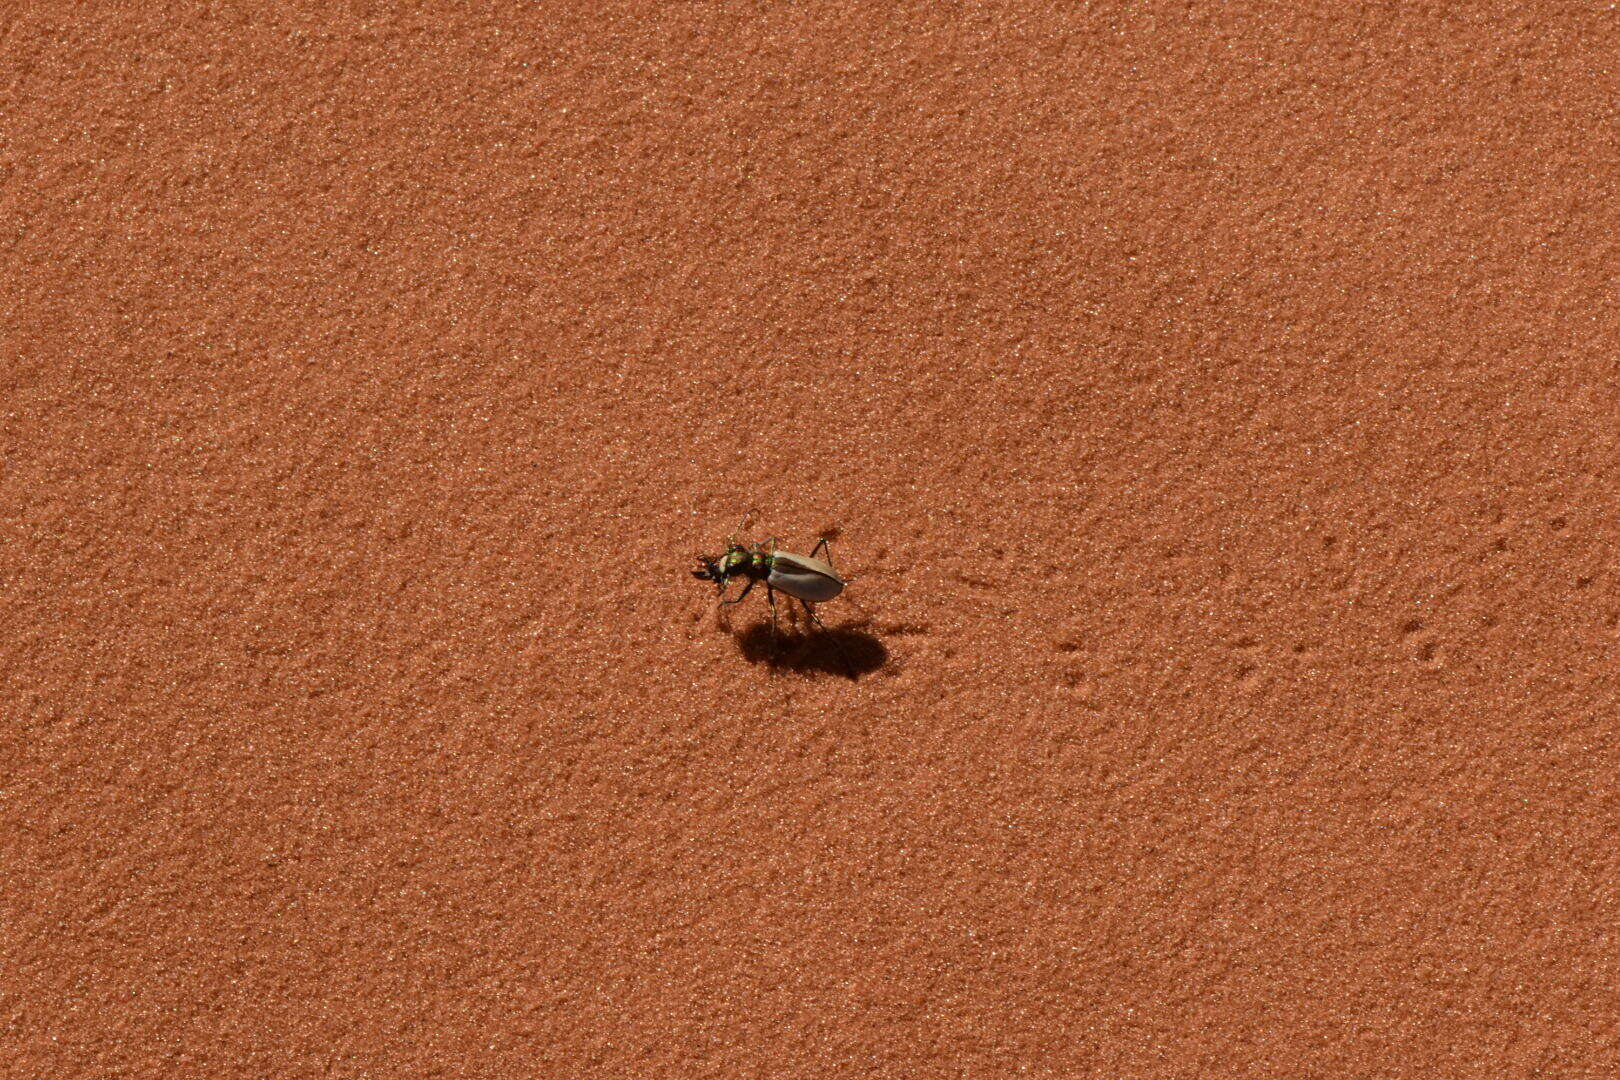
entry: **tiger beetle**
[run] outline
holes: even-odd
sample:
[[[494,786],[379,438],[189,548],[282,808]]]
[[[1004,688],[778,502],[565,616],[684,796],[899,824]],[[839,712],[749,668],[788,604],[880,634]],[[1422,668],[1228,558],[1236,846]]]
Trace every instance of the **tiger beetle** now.
[[[816,614],[811,604],[832,600],[842,592],[846,584],[830,564],[817,556],[827,551],[828,539],[820,539],[809,556],[776,550],[777,538],[772,537],[757,545],[749,546],[739,543],[734,535],[727,538],[726,552],[718,556],[697,555],[701,568],[690,572],[695,578],[716,582],[721,607],[740,603],[758,582],[764,581],[770,608],[773,645],[779,640],[775,593],[780,591],[800,601],[812,621],[826,634],[827,629]],[[746,578],[746,583],[741,593],[731,600],[724,597],[733,578]],[[744,530],[755,512],[750,511],[737,531]]]

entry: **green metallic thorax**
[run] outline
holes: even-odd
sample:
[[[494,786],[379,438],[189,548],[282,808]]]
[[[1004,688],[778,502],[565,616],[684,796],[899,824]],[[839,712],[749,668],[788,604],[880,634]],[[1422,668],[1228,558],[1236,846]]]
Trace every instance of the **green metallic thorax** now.
[[[767,577],[771,571],[774,560],[773,556],[765,551],[734,548],[725,555],[722,567],[727,576],[743,576],[761,580]]]

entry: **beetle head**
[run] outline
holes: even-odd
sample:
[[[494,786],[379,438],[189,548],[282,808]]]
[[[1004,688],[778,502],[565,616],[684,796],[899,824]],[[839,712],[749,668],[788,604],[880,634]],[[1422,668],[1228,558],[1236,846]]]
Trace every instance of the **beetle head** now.
[[[725,553],[719,556],[698,555],[697,560],[702,568],[690,572],[694,577],[715,582],[723,588],[728,580],[741,575],[763,576],[754,572],[756,555],[743,545],[731,544]]]

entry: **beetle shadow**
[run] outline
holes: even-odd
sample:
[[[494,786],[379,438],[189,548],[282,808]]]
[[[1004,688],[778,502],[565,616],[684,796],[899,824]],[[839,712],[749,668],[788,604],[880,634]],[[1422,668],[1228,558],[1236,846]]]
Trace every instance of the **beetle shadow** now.
[[[733,635],[748,662],[765,664],[773,669],[812,674],[833,674],[855,679],[884,667],[889,659],[889,651],[879,639],[862,631],[840,628],[807,632],[783,628],[774,639],[769,621],[760,621]]]

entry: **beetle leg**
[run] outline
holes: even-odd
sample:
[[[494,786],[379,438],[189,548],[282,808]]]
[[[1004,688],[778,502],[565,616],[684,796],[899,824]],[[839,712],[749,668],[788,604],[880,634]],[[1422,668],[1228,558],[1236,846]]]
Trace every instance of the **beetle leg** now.
[[[749,579],[742,592],[736,598],[729,600],[720,600],[720,605],[729,605],[739,603],[746,597],[755,583],[754,579]]]
[[[800,600],[800,603],[806,613],[815,626],[824,634],[828,633],[827,627],[823,624],[814,610],[813,606],[808,601]]]
[[[778,631],[776,606],[774,596],[774,590],[767,581],[767,595],[770,609],[771,619],[773,653],[779,653],[780,649]]]
[[[819,554],[828,551],[828,541],[826,537],[822,537],[811,551],[810,557],[816,558]],[[830,556],[824,560],[831,566]]]
[[[832,643],[837,651],[849,677],[853,679],[857,678],[854,666],[843,643],[834,637],[815,612],[813,607],[809,602],[801,600],[800,603],[814,624],[828,641]]]

